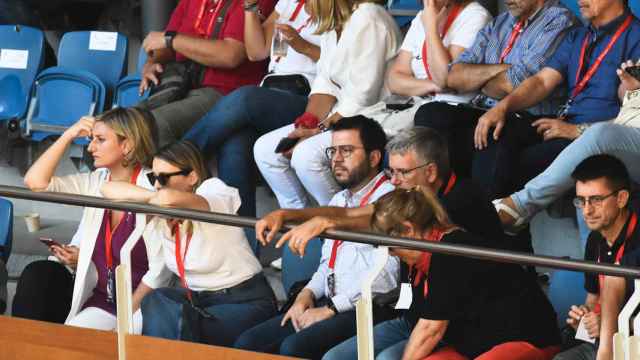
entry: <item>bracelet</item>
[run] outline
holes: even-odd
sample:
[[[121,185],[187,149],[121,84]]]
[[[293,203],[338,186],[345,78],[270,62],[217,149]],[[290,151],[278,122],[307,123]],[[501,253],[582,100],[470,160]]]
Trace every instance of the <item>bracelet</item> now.
[[[301,127],[309,129],[317,128],[319,123],[320,123],[319,118],[315,115],[311,113],[307,112],[305,112],[295,120],[294,124],[296,129],[297,128]]]
[[[254,12],[258,12],[258,2],[254,2],[252,3],[249,1],[245,1],[244,4],[243,9],[244,7],[244,11]]]

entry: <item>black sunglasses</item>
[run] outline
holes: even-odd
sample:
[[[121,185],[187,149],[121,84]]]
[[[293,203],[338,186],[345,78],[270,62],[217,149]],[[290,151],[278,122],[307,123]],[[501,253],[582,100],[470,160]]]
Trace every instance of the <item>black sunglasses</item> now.
[[[155,185],[155,182],[158,181],[161,186],[166,186],[169,179],[174,176],[183,175],[181,176],[188,175],[192,170],[190,169],[184,169],[186,170],[181,170],[176,172],[170,173],[161,173],[157,175],[153,172],[147,173],[147,177],[151,185]]]

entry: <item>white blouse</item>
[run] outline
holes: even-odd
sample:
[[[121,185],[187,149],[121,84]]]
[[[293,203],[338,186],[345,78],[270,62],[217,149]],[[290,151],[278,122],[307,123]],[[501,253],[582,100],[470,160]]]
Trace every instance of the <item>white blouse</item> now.
[[[389,63],[395,56],[399,46],[400,32],[395,22],[388,12],[380,5],[372,3],[359,4],[345,25],[340,37],[334,30],[323,34],[321,42],[321,56],[318,62],[318,72],[312,87],[311,94],[328,94],[338,99],[331,112],[336,112],[345,117],[357,115],[365,108],[375,104],[390,94],[385,84],[385,74]]]
[[[187,251],[186,245],[187,239],[187,223],[185,220],[180,227],[181,248],[180,253],[184,260],[186,284],[193,291],[213,291],[232,287],[249,279],[262,271],[262,267],[253,253],[242,228],[203,222],[192,222],[193,226],[192,237]],[[228,214],[235,214],[241,203],[238,190],[225,184],[217,178],[211,178],[203,182],[196,190],[196,194],[201,196],[209,203],[209,211]],[[156,239],[162,242],[166,270],[178,275],[175,255],[175,239],[166,220],[155,216],[149,224],[145,233],[145,238]]]
[[[305,55],[299,53],[289,46],[286,57],[279,58],[273,55],[273,43],[272,43],[268,77],[272,73],[277,75],[300,74],[306,77],[311,84],[314,80],[316,75],[316,62]],[[314,33],[317,28],[316,24],[310,21],[310,16],[305,10],[303,5],[294,21],[290,20],[300,0],[279,0],[275,7],[275,11],[279,14],[278,22],[287,24],[299,31],[300,36],[305,40],[315,45],[320,46],[321,36]]]

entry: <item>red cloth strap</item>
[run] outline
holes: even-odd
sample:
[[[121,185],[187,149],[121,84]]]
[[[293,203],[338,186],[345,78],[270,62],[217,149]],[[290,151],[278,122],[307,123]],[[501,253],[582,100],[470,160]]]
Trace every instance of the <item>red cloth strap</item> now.
[[[315,115],[309,112],[305,112],[294,121],[295,128],[303,127],[304,128],[310,129],[317,128],[320,122],[319,118]]]

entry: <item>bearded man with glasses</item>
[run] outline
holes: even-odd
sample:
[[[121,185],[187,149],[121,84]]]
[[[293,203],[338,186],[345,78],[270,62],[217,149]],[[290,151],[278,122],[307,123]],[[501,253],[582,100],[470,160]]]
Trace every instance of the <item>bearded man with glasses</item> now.
[[[484,192],[469,179],[458,178],[450,167],[448,146],[445,138],[436,131],[425,127],[416,127],[400,131],[385,145],[389,158],[389,166],[383,171],[394,186],[405,189],[409,189],[419,186],[426,187],[435,193],[447,211],[452,221],[471,233],[483,238],[487,247],[517,249],[521,245],[511,241],[506,242],[496,211]],[[303,255],[308,242],[321,233],[329,229],[368,230],[374,208],[373,203],[360,207],[350,208],[324,207],[296,210],[278,210],[268,214],[256,224],[256,233],[258,240],[265,244],[271,242],[285,221],[306,221],[281,237],[276,247],[288,242],[290,248],[294,253]],[[334,154],[338,151],[343,152],[350,149],[340,149],[335,147],[327,149],[327,155]]]
[[[631,206],[630,178],[625,164],[613,156],[605,154],[588,157],[582,161],[571,174],[576,183],[576,196],[573,203],[581,212],[587,226],[591,231],[588,237],[585,252],[585,260],[602,263],[638,266],[640,233],[637,228],[637,206]],[[557,355],[553,360],[594,359],[610,359],[612,355],[612,338],[617,329],[617,319],[621,308],[631,292],[633,285],[627,286],[625,279],[585,273],[585,289],[587,293],[585,304],[571,306],[567,324],[576,329],[580,326],[584,327],[591,340],[600,339],[594,344],[586,342]]]

